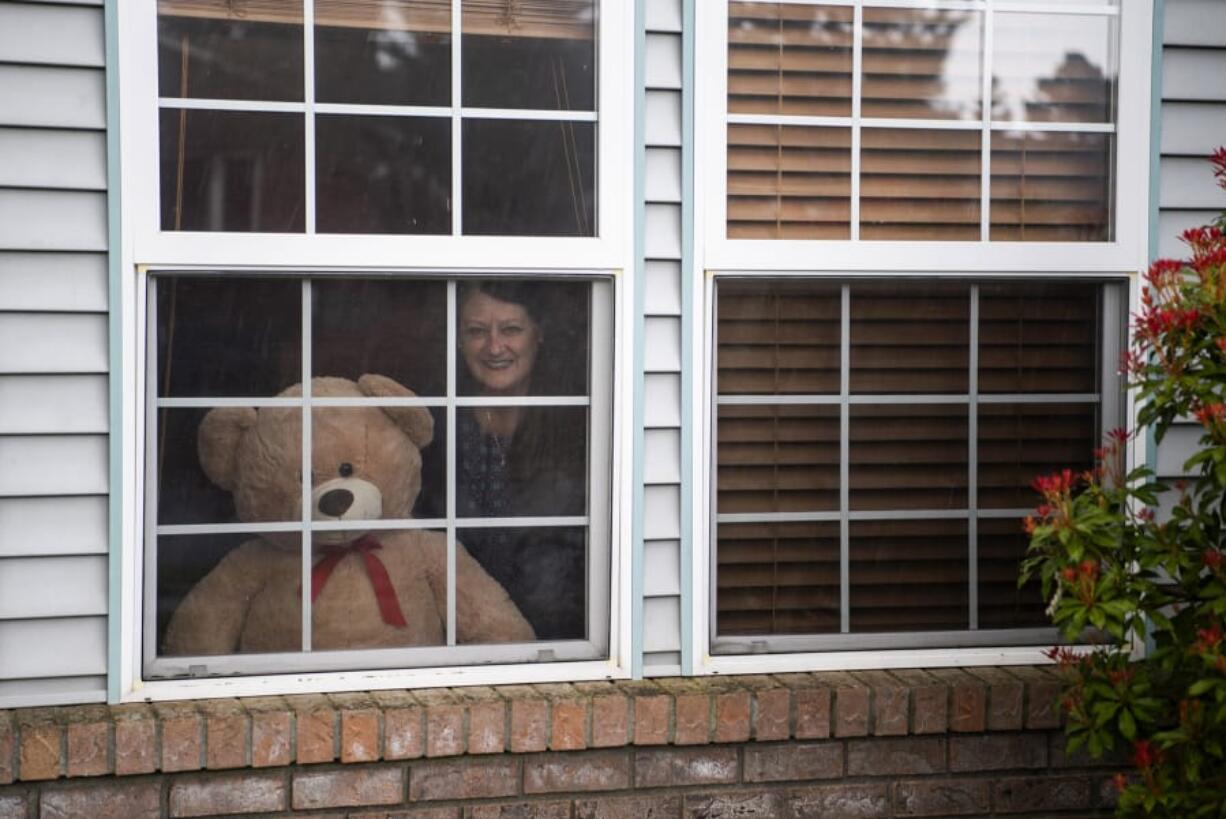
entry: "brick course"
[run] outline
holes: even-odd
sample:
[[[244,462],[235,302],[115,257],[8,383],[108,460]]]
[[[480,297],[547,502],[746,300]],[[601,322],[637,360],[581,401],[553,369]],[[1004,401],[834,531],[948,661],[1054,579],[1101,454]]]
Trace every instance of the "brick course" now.
[[[1064,754],[1058,712],[1044,698],[1058,694],[1056,678],[1040,668],[762,675],[756,677],[563,684],[252,698],[149,705],[88,706],[0,711],[0,819],[63,817],[177,817],[251,814],[369,819],[591,819],[711,817],[863,817],[1108,814],[1115,795],[1110,775],[1124,766],[1119,756],[1101,762]]]

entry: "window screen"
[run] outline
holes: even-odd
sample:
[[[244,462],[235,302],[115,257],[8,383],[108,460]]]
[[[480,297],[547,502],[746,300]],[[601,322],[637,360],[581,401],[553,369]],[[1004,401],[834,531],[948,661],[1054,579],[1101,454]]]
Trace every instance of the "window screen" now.
[[[758,640],[770,649],[895,646],[932,645],[998,644],[1050,639],[1037,586],[1018,589],[1015,578],[1027,543],[1020,524],[1037,499],[1028,486],[1035,476],[1063,467],[1088,468],[1104,427],[1117,425],[1119,382],[1103,358],[1120,343],[1119,287],[1067,281],[977,282],[946,280],[838,281],[726,277],[716,283],[713,649],[739,653]]]

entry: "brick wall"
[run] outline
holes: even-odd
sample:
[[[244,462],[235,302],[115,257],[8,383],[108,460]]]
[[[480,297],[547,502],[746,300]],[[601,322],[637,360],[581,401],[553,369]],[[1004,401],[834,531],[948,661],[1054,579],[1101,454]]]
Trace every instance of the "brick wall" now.
[[[65,817],[186,817],[249,814],[281,816],[572,819],[763,817],[1033,816],[1110,814],[1113,766],[1065,757],[1056,704],[1059,682],[1044,668],[1013,668],[783,675],[718,679],[447,689],[0,711],[0,819],[45,819]]]

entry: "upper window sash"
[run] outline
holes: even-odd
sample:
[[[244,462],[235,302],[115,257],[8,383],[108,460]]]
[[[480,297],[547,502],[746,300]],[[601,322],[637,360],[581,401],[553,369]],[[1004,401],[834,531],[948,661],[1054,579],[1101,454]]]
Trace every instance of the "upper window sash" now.
[[[792,0],[778,7],[820,6],[837,11],[842,8],[857,33],[864,30],[865,15],[911,9],[974,12],[980,16],[979,101],[992,96],[991,72],[982,70],[991,53],[996,17],[1014,22],[1024,15],[1078,15],[1078,19],[1104,19],[1118,23],[1118,54],[1108,54],[1117,67],[1114,119],[1107,122],[1012,122],[978,102],[973,119],[885,117],[861,109],[862,87],[862,38],[855,37],[846,112],[797,117],[793,114],[742,113],[728,110],[729,7],[774,6],[754,0],[701,5],[698,14],[698,62],[696,95],[697,227],[701,266],[720,271],[965,272],[1047,272],[1108,273],[1140,269],[1146,262],[1148,226],[1149,113],[1152,1],[1144,0],[1129,4],[1025,2],[978,0]],[[1114,221],[1110,241],[992,241],[990,217],[981,221],[978,238],[957,240],[867,239],[856,230],[859,214],[859,137],[867,131],[913,135],[930,128],[977,137],[984,141],[978,154],[990,163],[992,137],[1019,128],[1026,130],[1103,134],[1114,140],[1114,179],[1109,188]],[[728,238],[728,134],[730,126],[764,120],[845,131],[852,172],[848,184],[850,239]],[[991,205],[991,170],[981,168],[979,207],[986,210]]]
[[[454,148],[467,125],[501,119],[523,121],[549,117],[595,128],[595,221],[591,237],[463,235],[453,228],[448,235],[406,235],[314,232],[309,206],[302,233],[201,232],[162,230],[159,169],[159,118],[166,112],[248,106],[243,100],[214,100],[159,94],[158,3],[148,0],[124,8],[120,22],[121,132],[124,160],[123,213],[135,263],[169,268],[242,266],[293,269],[307,266],[332,268],[467,269],[517,268],[526,271],[617,269],[625,266],[632,220],[633,138],[632,5],[597,0],[595,85],[597,94],[589,110],[524,111],[489,108],[485,99],[463,100],[448,92],[452,104],[421,109],[428,117],[448,124]],[[314,101],[309,91],[297,102],[262,101],[259,110],[287,107],[307,118],[332,111],[348,114],[351,107]],[[303,148],[307,197],[313,196],[314,127],[308,125]],[[470,24],[466,7],[462,30],[459,0],[450,13],[453,44],[460,41],[459,33],[481,22],[477,13]],[[315,45],[308,26],[304,26],[304,86],[314,86],[310,64]],[[308,21],[336,5],[327,0],[302,0],[303,18]],[[452,88],[461,69],[457,47],[452,62]],[[454,150],[450,173],[455,178],[459,152]],[[177,8],[211,4],[177,0]],[[463,208],[459,197],[453,197],[453,214]],[[413,114],[408,108],[396,116]]]

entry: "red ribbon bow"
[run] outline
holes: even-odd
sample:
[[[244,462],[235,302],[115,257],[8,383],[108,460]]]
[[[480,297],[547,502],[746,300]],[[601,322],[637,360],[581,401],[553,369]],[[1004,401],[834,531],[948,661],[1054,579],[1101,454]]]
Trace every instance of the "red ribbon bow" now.
[[[312,603],[316,600],[336,567],[350,553],[360,553],[364,561],[368,577],[374,591],[383,621],[389,625],[402,628],[407,626],[388,573],[383,563],[373,552],[382,548],[382,544],[370,535],[366,535],[346,546],[324,548],[325,555],[312,569]]]

